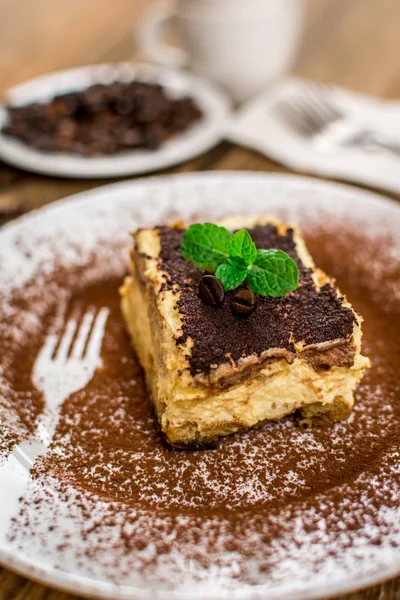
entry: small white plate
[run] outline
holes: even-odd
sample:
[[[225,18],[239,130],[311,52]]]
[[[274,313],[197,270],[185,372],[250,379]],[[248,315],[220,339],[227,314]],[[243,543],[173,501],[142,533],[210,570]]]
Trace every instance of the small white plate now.
[[[84,89],[95,83],[110,83],[115,80],[128,81],[135,79],[161,84],[172,97],[189,96],[195,100],[204,113],[203,118],[184,132],[173,136],[157,150],[135,150],[102,157],[83,157],[60,153],[45,153],[34,149],[13,138],[0,134],[0,157],[3,161],[27,170],[48,175],[76,178],[103,178],[128,176],[163,169],[188,160],[212,148],[224,137],[229,114],[229,103],[222,93],[209,83],[186,73],[142,64],[122,63],[117,65],[107,64],[83,67],[54,73],[39,77],[11,88],[6,94],[6,103],[13,105],[22,105],[37,101],[46,102],[56,95]],[[0,109],[0,129],[4,124],[8,116],[3,105]]]

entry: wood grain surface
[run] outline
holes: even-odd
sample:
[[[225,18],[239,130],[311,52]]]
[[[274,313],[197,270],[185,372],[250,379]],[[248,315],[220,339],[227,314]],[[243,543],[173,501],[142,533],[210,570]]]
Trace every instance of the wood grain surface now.
[[[124,60],[138,57],[133,34],[141,17],[151,3],[149,0],[41,0],[0,0],[0,92],[12,85],[29,78],[46,72],[90,63]],[[293,70],[298,74],[323,81],[336,83],[358,91],[382,97],[395,98],[400,97],[400,54],[399,50],[400,0],[308,0],[302,45]],[[30,174],[0,163],[0,225],[22,213],[73,193],[111,182],[92,180],[87,181],[57,179]],[[272,172],[289,172],[285,168],[258,154],[223,142],[215,149],[168,172],[238,169]],[[0,568],[0,600],[72,600],[73,596],[47,588]],[[400,578],[375,587],[348,595],[340,600],[400,600]]]

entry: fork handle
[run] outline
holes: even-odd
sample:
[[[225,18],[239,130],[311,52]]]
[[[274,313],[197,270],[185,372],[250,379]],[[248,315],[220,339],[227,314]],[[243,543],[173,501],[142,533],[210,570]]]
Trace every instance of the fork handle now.
[[[355,133],[350,137],[343,141],[343,145],[357,148],[361,148],[368,151],[386,150],[388,152],[396,156],[400,156],[400,144],[393,141],[387,136],[371,130],[362,130]]]
[[[379,134],[371,134],[370,143],[397,156],[400,156],[400,145],[386,137]]]

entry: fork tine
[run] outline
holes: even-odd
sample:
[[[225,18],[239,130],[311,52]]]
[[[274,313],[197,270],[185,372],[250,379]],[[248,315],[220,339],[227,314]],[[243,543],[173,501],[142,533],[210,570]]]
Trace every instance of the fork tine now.
[[[86,358],[95,360],[99,358],[100,354],[101,346],[103,340],[105,327],[108,318],[109,312],[109,308],[103,307],[98,313],[94,323],[88,344],[86,354],[85,356]]]
[[[276,105],[276,108],[279,116],[293,129],[299,134],[306,137],[313,135],[314,131],[314,127],[310,125],[309,121],[306,119],[304,119],[304,115],[297,105],[292,104],[290,100],[286,99],[288,100],[283,100]]]
[[[71,356],[74,359],[78,359],[82,358],[95,315],[94,312],[87,311],[84,316],[80,327],[78,332],[72,349]]]
[[[326,120],[332,121],[337,119],[343,116],[340,110],[328,99],[327,94],[330,94],[332,91],[332,86],[328,84],[322,84],[314,82],[307,86],[306,86],[305,90],[309,97],[315,104],[315,106],[320,108],[323,112],[325,116]]]
[[[51,360],[53,356],[55,349],[57,345],[58,339],[57,335],[53,334],[47,335],[47,337],[41,349],[36,362],[47,362]]]
[[[303,114],[303,118],[308,119],[314,129],[315,134],[322,130],[330,121],[324,110],[319,106],[314,98],[309,96],[307,91],[303,90],[302,95],[298,96],[297,100],[299,108]]]
[[[310,137],[316,135],[333,122],[343,116],[339,109],[325,96],[330,91],[332,87],[326,84],[312,83],[307,83],[302,86],[295,94],[279,103],[277,107],[283,117],[293,129],[304,136]]]
[[[299,95],[298,91],[294,97],[294,95],[282,101],[281,106],[284,112],[281,114],[292,128],[296,130],[302,136],[310,137],[317,134],[325,126],[325,121],[321,116],[317,114],[310,102],[305,96],[304,91],[302,89]]]
[[[76,331],[77,323],[75,319],[70,319],[67,324],[58,349],[56,355],[55,360],[62,362],[66,360],[68,355],[71,344]]]

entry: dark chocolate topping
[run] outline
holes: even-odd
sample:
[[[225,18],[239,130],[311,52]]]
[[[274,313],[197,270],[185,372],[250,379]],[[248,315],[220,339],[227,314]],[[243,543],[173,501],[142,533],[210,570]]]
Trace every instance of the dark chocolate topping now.
[[[304,341],[307,345],[331,341],[351,336],[354,322],[353,312],[343,304],[343,298],[337,298],[335,286],[327,284],[318,291],[311,277],[312,271],[303,265],[297,253],[292,229],[288,229],[286,235],[280,235],[274,225],[264,225],[249,231],[258,249],[276,248],[286,251],[297,263],[300,273],[300,281],[298,290],[281,298],[264,297],[258,296],[257,310],[244,321],[233,315],[230,306],[236,290],[226,293],[223,305],[217,308],[205,305],[198,297],[198,281],[202,272],[181,256],[180,247],[183,231],[168,227],[160,227],[161,250],[159,259],[161,268],[169,274],[168,287],[178,285],[181,293],[177,303],[182,316],[183,334],[176,342],[182,345],[190,336],[194,343],[189,361],[192,375],[201,372],[209,373],[212,364],[221,364],[229,361],[229,356],[235,360],[254,354],[259,355],[270,348],[279,348],[294,353],[294,342]]]

